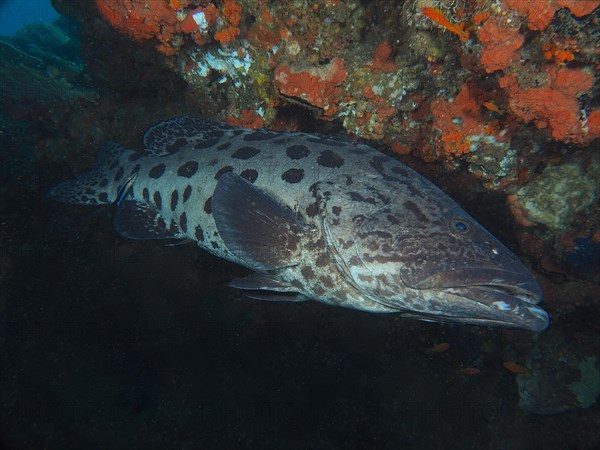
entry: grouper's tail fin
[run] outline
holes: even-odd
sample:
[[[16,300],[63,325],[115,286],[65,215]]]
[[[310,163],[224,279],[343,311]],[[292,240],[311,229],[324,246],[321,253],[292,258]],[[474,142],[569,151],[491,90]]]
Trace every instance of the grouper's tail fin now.
[[[92,205],[109,204],[114,202],[123,184],[139,168],[133,161],[139,156],[136,152],[111,141],[105,141],[100,146],[96,164],[94,168],[74,179],[66,181],[50,189],[47,194],[49,198],[59,201],[68,203]]]

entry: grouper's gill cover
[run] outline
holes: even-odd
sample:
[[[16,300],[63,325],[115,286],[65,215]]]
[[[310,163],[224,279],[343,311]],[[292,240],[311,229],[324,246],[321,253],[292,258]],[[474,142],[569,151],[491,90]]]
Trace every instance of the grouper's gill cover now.
[[[113,143],[102,144],[96,167],[73,181],[67,181],[50,190],[49,197],[62,201],[89,205],[118,203],[123,206],[115,210],[115,227],[123,236],[133,239],[194,239],[202,248],[218,256],[243,265],[256,272],[246,278],[233,280],[231,285],[258,299],[296,301],[311,300],[373,312],[394,312],[424,320],[448,321],[521,328],[539,331],[548,326],[548,316],[538,305],[542,294],[535,280],[517,258],[436,186],[396,160],[360,143],[309,134],[236,128],[201,118],[183,116],[164,121],[150,128],[144,136],[145,153],[138,153]]]

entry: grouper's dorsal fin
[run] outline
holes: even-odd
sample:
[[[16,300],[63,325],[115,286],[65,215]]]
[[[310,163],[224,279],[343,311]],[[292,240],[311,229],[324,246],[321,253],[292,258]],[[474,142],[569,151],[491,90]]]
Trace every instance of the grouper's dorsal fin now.
[[[127,200],[122,203],[122,207],[118,208],[113,217],[114,228],[119,234],[128,239],[137,240],[164,239],[181,238],[180,230],[174,222],[167,224],[161,215],[154,209],[143,206],[134,201]]]
[[[187,149],[193,148],[198,149],[210,147],[221,141],[226,131],[231,131],[233,127],[204,118],[188,116],[179,116],[162,121],[154,125],[147,130],[143,138],[143,144],[147,153],[153,156],[166,156]]]
[[[301,239],[309,230],[290,209],[282,205],[272,197],[238,175],[231,173],[226,173],[219,179],[211,202],[213,216],[219,233],[228,249],[236,256],[256,269],[264,271],[295,265]]]

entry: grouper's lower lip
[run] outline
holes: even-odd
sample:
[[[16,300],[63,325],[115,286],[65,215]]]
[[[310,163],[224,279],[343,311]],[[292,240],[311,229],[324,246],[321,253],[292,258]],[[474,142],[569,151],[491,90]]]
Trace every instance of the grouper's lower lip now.
[[[469,286],[444,289],[446,293],[470,301],[473,314],[469,321],[467,317],[465,321],[493,324],[497,326],[525,329],[540,332],[549,326],[549,316],[543,309],[524,298],[518,294],[506,289],[502,289],[497,286]]]
[[[548,314],[537,305],[542,299],[541,289],[531,274],[527,272],[514,272],[493,268],[462,268],[455,270],[436,273],[418,282],[414,287],[420,290],[429,290],[444,293],[446,298],[444,307],[440,314],[446,316],[446,320],[475,324],[499,326],[540,331],[548,327],[549,321]]]
[[[528,330],[536,332],[540,332],[547,328],[549,324],[549,318],[546,312],[536,306],[532,306],[530,313],[533,317],[529,320],[507,320],[501,317],[488,317],[452,315],[447,315],[427,313],[416,313],[412,311],[403,313],[404,316],[410,317],[421,320],[437,322],[457,323],[474,325],[499,327]]]

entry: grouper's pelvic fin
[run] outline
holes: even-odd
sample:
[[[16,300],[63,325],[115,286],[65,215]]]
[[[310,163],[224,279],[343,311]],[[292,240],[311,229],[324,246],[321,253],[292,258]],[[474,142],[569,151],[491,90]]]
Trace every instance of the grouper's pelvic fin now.
[[[100,146],[96,166],[89,171],[72,180],[66,181],[50,189],[47,196],[52,199],[68,203],[91,205],[111,204],[117,199],[121,185],[139,169],[131,161],[135,159],[137,155],[135,151],[128,149],[117,143],[105,140]]]

